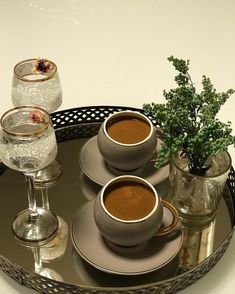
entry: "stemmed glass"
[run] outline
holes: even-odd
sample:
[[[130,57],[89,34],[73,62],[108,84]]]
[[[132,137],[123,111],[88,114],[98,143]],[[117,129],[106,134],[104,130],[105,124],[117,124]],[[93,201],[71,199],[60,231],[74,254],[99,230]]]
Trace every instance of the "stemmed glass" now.
[[[18,214],[13,222],[12,227],[14,233],[17,238],[26,244],[28,242],[30,246],[34,243],[40,245],[45,243],[54,236],[58,228],[58,217],[51,211],[41,207],[37,207],[34,189],[34,185],[35,173],[39,170],[49,165],[55,158],[57,154],[57,144],[55,134],[50,117],[49,113],[42,109],[37,107],[24,106],[11,109],[3,114],[0,121],[0,154],[2,162],[7,166],[15,170],[21,171],[25,176],[27,184],[28,198],[28,208],[22,211]]]
[[[59,76],[56,64],[48,59],[36,59],[35,58],[21,61],[15,65],[12,83],[12,102],[15,107],[24,106],[36,106],[44,109],[50,113],[58,109],[62,102],[62,90]],[[36,175],[35,181],[38,186],[43,186],[43,184],[47,185],[47,182],[52,182],[55,178],[59,177],[62,171],[62,167],[60,161],[54,160],[49,166],[39,171]],[[42,200],[46,206],[49,206],[46,188],[41,187]]]

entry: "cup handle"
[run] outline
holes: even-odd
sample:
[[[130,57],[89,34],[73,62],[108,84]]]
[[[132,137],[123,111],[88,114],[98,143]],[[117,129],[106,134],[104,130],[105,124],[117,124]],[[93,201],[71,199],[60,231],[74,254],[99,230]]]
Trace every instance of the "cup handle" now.
[[[172,214],[173,218],[173,219],[170,225],[166,227],[161,227],[155,235],[156,236],[160,236],[165,235],[172,231],[178,223],[179,219],[179,215],[177,210],[172,204],[165,200],[161,199],[161,202],[163,206],[169,209]]]

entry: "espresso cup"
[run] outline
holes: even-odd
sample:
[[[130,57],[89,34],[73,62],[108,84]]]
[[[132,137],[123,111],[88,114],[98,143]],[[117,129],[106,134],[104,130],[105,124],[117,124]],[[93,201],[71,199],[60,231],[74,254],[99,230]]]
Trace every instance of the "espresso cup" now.
[[[175,208],[169,203],[160,199],[154,187],[145,180],[139,177],[130,175],[123,175],[115,178],[108,182],[100,191],[95,201],[94,210],[94,218],[98,229],[105,239],[117,245],[129,247],[136,246],[143,244],[155,236],[167,234],[172,231],[178,222],[178,214]],[[172,223],[167,227],[161,227],[163,218],[163,206],[169,208],[173,216]]]
[[[139,112],[131,111],[122,111],[113,114],[106,119],[101,126],[98,133],[97,140],[99,150],[103,158],[110,166],[122,171],[134,171],[144,166],[153,156],[155,152],[157,143],[157,137],[156,130],[149,118]]]

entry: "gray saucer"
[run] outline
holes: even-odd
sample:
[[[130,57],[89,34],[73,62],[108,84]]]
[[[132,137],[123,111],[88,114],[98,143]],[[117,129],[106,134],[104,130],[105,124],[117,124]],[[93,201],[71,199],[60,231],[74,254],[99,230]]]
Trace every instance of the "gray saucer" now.
[[[99,151],[97,143],[97,136],[94,136],[85,143],[81,151],[79,159],[81,168],[85,175],[93,181],[98,184],[102,186],[106,184],[110,180],[117,176],[119,174],[115,174],[113,170],[110,169],[103,159]],[[167,164],[157,170],[154,166],[154,162],[149,161],[143,170],[141,170],[139,174],[133,173],[143,178],[149,182],[153,185],[155,185],[159,183],[167,178],[169,174],[169,165]],[[123,172],[123,174],[131,174],[131,172]]]
[[[139,248],[139,250],[128,248],[126,251],[123,247],[121,249],[110,247],[101,235],[96,226],[93,215],[94,203],[94,199],[85,203],[77,212],[73,220],[71,234],[73,245],[80,256],[87,262],[94,267],[102,271],[109,273],[121,275],[138,275],[148,273],[161,268],[169,263],[178,253],[182,244],[182,230],[180,222],[171,233],[165,236],[153,237],[146,245]],[[172,220],[172,215],[170,211],[164,207],[164,216],[163,225],[169,224]]]

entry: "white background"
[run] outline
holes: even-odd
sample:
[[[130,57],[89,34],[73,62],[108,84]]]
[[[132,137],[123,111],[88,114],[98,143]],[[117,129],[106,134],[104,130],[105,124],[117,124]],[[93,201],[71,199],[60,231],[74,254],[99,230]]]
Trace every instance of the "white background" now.
[[[162,91],[173,86],[174,71],[172,65],[166,60],[169,55],[191,60],[190,67],[192,77],[200,92],[201,87],[200,82],[203,74],[209,76],[216,87],[220,91],[235,87],[235,1],[231,0],[119,0],[0,0],[0,115],[11,106],[11,83],[13,68],[16,63],[24,59],[38,57],[51,59],[57,64],[63,89],[63,103],[60,109],[92,105],[117,105],[142,107],[143,103],[152,101],[163,102]],[[207,293],[219,294],[224,293],[229,294],[234,292],[235,263],[234,265],[235,244],[234,237],[228,250],[220,261],[205,277],[181,292],[182,294]],[[9,294],[22,293],[26,294],[37,293],[19,285],[0,271],[0,293]],[[226,122],[230,120],[235,130],[235,95],[233,95],[223,108],[219,115],[222,120]],[[235,157],[234,147],[229,149],[234,163]],[[4,238],[3,232],[0,238]]]

